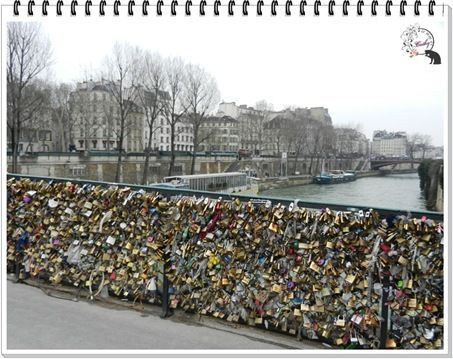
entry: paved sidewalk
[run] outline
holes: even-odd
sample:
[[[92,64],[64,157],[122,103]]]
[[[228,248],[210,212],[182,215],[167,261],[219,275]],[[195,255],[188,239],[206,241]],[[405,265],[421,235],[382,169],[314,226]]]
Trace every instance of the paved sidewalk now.
[[[24,284],[7,281],[7,349],[182,349],[328,349],[319,343],[305,340],[299,341],[294,337],[268,332],[255,328],[227,323],[203,316],[187,315],[179,311],[172,317],[165,319],[159,318],[160,308],[156,306],[149,306],[148,316],[144,317],[138,312],[120,305],[91,304],[83,300],[77,302],[47,296],[41,289]],[[74,295],[66,294],[64,296],[71,299]]]

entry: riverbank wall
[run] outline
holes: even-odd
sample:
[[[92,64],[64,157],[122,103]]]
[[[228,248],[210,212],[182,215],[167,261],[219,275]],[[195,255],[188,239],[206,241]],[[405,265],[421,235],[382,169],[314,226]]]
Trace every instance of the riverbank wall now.
[[[66,152],[62,153],[40,152],[19,157],[17,173],[32,176],[46,176],[72,178],[102,181],[115,181],[115,177],[117,162],[117,155],[109,153],[86,154],[77,152]],[[124,156],[120,174],[120,182],[135,184],[141,184],[145,165],[145,157],[141,154],[135,154],[129,153]],[[230,165],[236,161],[235,157],[201,156],[196,158],[195,169],[195,174],[206,174],[226,172]],[[169,174],[170,156],[166,155],[154,155],[150,157],[147,183],[160,182]],[[180,154],[175,157],[174,175],[190,174],[191,156]],[[12,157],[8,155],[8,171],[12,171]]]
[[[420,187],[424,194],[426,201],[427,209],[443,212],[443,160],[424,160],[420,165],[418,171],[419,176],[420,180]]]
[[[278,177],[266,178],[262,180],[258,183],[258,193],[273,189],[278,189],[305,185],[313,183],[313,176],[309,175],[301,175],[297,176],[291,176],[284,178]],[[383,176],[387,174],[395,174],[412,173],[416,173],[416,170],[409,170],[406,169],[402,170],[394,170],[390,171],[380,170],[356,172],[357,179],[368,177]]]
[[[285,178],[266,178],[258,183],[258,193],[268,190],[273,189],[285,188],[289,187],[305,185],[312,183],[312,176],[308,175],[302,175],[298,176],[292,176]]]

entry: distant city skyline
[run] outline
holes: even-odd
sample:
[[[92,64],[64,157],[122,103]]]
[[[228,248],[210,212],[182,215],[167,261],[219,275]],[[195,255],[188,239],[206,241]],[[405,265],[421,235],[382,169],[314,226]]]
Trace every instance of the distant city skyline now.
[[[59,82],[74,82],[82,80],[83,68],[99,69],[104,57],[110,53],[115,41],[127,42],[145,49],[158,52],[164,56],[178,56],[188,62],[199,64],[212,74],[217,81],[222,101],[253,106],[262,99],[273,105],[276,111],[290,106],[301,107],[325,107],[329,110],[334,126],[360,125],[362,131],[370,140],[374,130],[405,131],[409,134],[419,133],[431,136],[433,145],[443,145],[443,122],[446,115],[447,87],[446,65],[430,66],[427,58],[410,58],[402,49],[400,35],[413,19],[398,18],[362,19],[337,19],[307,17],[302,23],[297,17],[278,17],[262,21],[256,17],[249,17],[245,22],[241,17],[197,18],[179,16],[171,19],[153,18],[153,22],[137,17],[132,23],[126,18],[104,18],[101,25],[92,19],[50,19],[42,24],[51,41],[54,52],[53,79]],[[437,52],[446,54],[446,27],[442,19],[420,16],[417,21],[430,29],[436,39]],[[210,25],[212,31],[206,31],[206,25]]]

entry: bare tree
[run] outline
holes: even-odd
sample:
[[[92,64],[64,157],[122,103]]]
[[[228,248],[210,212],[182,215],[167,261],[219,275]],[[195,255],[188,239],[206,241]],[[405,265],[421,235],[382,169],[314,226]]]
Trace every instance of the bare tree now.
[[[40,104],[30,115],[24,127],[21,130],[19,138],[19,142],[23,142],[25,146],[24,153],[37,151],[37,147],[33,147],[34,144],[38,144],[42,138],[44,132],[48,133],[52,127],[51,122],[51,115],[50,117],[51,110],[49,98],[50,98],[49,94],[50,90],[45,82],[38,79],[24,89],[24,98],[36,98]],[[43,141],[43,149],[45,146],[45,141]]]
[[[272,103],[268,103],[266,100],[261,100],[255,103],[255,108],[258,112],[258,117],[252,123],[252,128],[250,129],[252,133],[252,137],[254,138],[254,148],[255,152],[261,153],[263,149],[264,141],[264,125],[269,119],[269,115],[271,111],[273,111],[274,107]]]
[[[427,135],[422,135],[422,138],[420,142],[420,147],[422,151],[422,159],[424,159],[425,158],[426,150],[431,146],[432,140],[431,136]]]
[[[407,147],[408,155],[411,160],[414,160],[414,156],[419,144],[420,143],[422,139],[422,135],[418,133],[415,133],[408,136]]]
[[[300,118],[295,121],[294,135],[295,133],[294,150],[295,154],[294,155],[294,161],[293,165],[294,171],[294,175],[297,170],[297,166],[299,158],[307,153],[308,147],[308,136],[309,134],[308,119],[304,118]]]
[[[407,147],[407,153],[410,159],[413,160],[415,159],[415,152],[420,151],[422,151],[422,160],[423,158],[424,160],[426,151],[429,147],[431,143],[431,137],[428,135],[423,135],[419,133],[414,133],[408,136]],[[414,168],[414,164],[415,163],[411,162],[411,168]]]
[[[111,55],[106,57],[104,64],[105,69],[103,76],[106,82],[106,87],[119,111],[119,122],[117,127],[118,133],[117,144],[118,142],[118,157],[115,176],[115,182],[122,180],[122,162],[124,149],[123,147],[125,138],[128,134],[128,129],[131,125],[132,118],[131,114],[135,111],[137,107],[136,102],[138,98],[139,86],[138,82],[139,78],[139,64],[140,52],[138,48],[134,48],[127,44],[115,43],[113,50]]]
[[[49,66],[51,62],[51,48],[50,41],[43,35],[40,25],[36,23],[26,22],[10,22],[7,26],[7,119],[7,123],[9,139],[11,146],[13,159],[12,164],[12,171],[17,172],[18,168],[17,164],[19,139],[23,128],[24,128],[36,112],[42,105],[44,100],[40,95],[33,91],[27,91],[27,89]]]
[[[215,79],[204,70],[204,69],[197,65],[187,65],[187,74],[185,84],[185,107],[188,113],[188,117],[193,127],[193,151],[191,167],[191,174],[194,174],[196,157],[199,146],[206,138],[201,138],[199,130],[202,123],[214,108],[214,106],[219,102],[219,93]]]
[[[57,143],[56,150],[61,152],[68,151],[69,145],[74,145],[73,131],[74,133],[75,122],[72,117],[72,113],[70,103],[70,96],[74,89],[74,85],[67,83],[53,84],[50,89],[50,103],[55,131],[54,131],[58,140],[55,142]]]
[[[184,85],[186,78],[185,67],[183,61],[179,58],[171,58],[173,59],[168,59],[165,65],[165,71],[167,79],[168,98],[165,102],[164,113],[166,120],[170,127],[170,143],[171,157],[168,175],[170,176],[174,173],[175,155],[175,139],[179,134],[177,131],[177,124],[182,121],[187,112],[187,108],[184,104],[184,100],[185,90]]]
[[[319,163],[320,159],[324,159],[327,155],[328,144],[326,143],[327,137],[327,132],[326,128],[327,126],[320,122],[312,119],[310,119],[309,124],[309,148],[308,150],[310,158],[309,173],[312,174],[319,169]],[[314,166],[314,161],[316,158],[316,163]]]
[[[160,55],[155,53],[153,54],[148,52],[144,54],[142,63],[140,64],[141,68],[142,80],[141,86],[138,92],[138,102],[143,107],[145,114],[145,119],[149,137],[147,142],[144,147],[145,153],[145,161],[142,178],[142,184],[146,184],[148,177],[149,165],[149,161],[152,149],[152,141],[154,132],[157,131],[156,123],[159,116],[163,115],[164,107],[167,99],[167,95],[165,91],[166,83],[166,75],[164,69],[164,62]]]

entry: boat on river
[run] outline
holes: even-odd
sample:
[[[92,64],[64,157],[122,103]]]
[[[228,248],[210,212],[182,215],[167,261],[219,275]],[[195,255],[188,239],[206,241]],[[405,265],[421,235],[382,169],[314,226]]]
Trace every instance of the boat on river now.
[[[333,170],[329,172],[323,172],[318,176],[314,176],[313,178],[313,182],[317,184],[332,184],[350,182],[356,180],[356,176],[354,172],[352,171]]]

